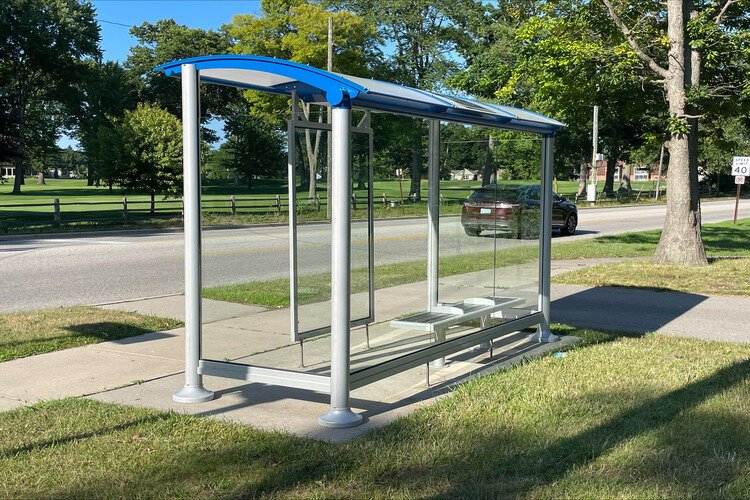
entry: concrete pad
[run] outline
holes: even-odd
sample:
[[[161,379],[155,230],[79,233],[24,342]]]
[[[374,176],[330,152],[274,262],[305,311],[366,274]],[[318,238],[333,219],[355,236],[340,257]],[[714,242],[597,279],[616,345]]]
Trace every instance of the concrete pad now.
[[[26,405],[25,402],[0,396],[0,412],[12,410]]]
[[[184,362],[184,329],[180,328],[163,332],[157,332],[140,335],[123,339],[87,346],[94,349],[108,351],[114,353],[119,353],[137,355],[170,360]]]
[[[305,437],[336,442],[347,441],[370,430],[385,425],[402,416],[451,392],[456,383],[469,377],[505,368],[528,358],[538,356],[578,341],[573,337],[565,337],[559,342],[548,344],[529,343],[524,333],[506,340],[506,351],[497,354],[493,360],[489,360],[487,354],[467,350],[450,357],[448,365],[441,369],[431,369],[431,386],[426,385],[426,369],[424,365],[395,375],[389,378],[352,391],[352,408],[365,416],[365,422],[357,428],[332,430],[317,425],[317,417],[329,410],[329,395],[319,393],[207,376],[203,378],[206,387],[216,392],[216,400],[196,405],[181,405],[172,401],[171,395],[182,386],[182,375],[175,375],[92,395],[92,399],[103,401],[176,411],[182,413],[218,418],[249,425],[266,430],[286,432]]]
[[[102,347],[90,346],[79,347],[0,363],[0,378],[3,382],[0,388],[0,397],[24,402],[28,404],[45,400],[85,395],[111,389],[140,380],[148,380],[180,372],[184,366],[182,361],[111,351],[103,344]]]
[[[185,321],[184,303],[185,299],[182,294],[162,297],[115,303],[100,306],[107,309],[113,309],[136,312],[142,314],[174,318]],[[253,314],[267,309],[261,307],[209,299],[203,299],[202,317],[204,324],[220,320]]]

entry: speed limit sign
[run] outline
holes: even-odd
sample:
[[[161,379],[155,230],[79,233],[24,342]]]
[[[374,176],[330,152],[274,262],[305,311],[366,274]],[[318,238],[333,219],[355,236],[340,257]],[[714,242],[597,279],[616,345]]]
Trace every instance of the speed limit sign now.
[[[750,175],[750,157],[746,157],[735,156],[733,159],[732,170],[731,175],[736,176],[746,176]]]

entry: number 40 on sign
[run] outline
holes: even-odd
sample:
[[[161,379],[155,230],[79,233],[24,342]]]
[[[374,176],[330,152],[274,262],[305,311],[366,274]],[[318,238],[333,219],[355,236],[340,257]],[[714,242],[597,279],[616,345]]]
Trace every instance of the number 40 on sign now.
[[[733,159],[732,170],[731,175],[738,176],[746,176],[750,175],[750,157],[735,156]]]

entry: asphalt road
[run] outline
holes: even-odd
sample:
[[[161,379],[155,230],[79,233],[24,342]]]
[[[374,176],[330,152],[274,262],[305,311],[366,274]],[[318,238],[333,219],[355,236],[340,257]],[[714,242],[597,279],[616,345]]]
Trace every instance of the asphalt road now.
[[[0,312],[79,304],[95,304],[181,293],[183,289],[183,238],[181,233],[144,230],[79,236],[52,235],[45,237],[0,239],[0,273],[4,283],[0,290]],[[288,276],[289,239],[287,226],[204,230],[203,242],[204,262],[203,274],[205,286],[243,282]],[[665,208],[661,205],[580,210],[579,234],[572,237],[555,236],[552,243],[601,235],[658,228],[662,227]],[[422,259],[426,256],[427,223],[424,219],[377,221],[375,227],[375,245],[376,265]],[[311,224],[299,227],[299,269],[301,274],[325,271],[330,267],[330,234],[326,225]],[[456,216],[441,218],[441,255],[449,255],[530,243],[516,240],[466,237]],[[713,222],[731,219],[734,201],[703,202],[703,222]],[[365,223],[354,223],[352,229],[354,266],[364,266],[367,258]],[[742,201],[740,217],[750,217],[750,203]]]

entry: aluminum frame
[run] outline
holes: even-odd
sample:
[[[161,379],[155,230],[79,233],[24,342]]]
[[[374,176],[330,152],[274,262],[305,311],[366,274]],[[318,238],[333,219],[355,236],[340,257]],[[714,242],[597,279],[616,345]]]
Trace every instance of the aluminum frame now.
[[[331,410],[319,418],[320,425],[332,427],[350,427],[360,424],[363,418],[350,410],[350,391],[408,369],[533,325],[538,325],[537,332],[529,338],[540,343],[558,340],[549,330],[550,310],[550,263],[554,132],[545,132],[542,136],[542,195],[541,199],[538,310],[504,323],[431,345],[417,351],[351,372],[350,366],[350,300],[351,228],[349,191],[351,178],[351,133],[365,127],[369,133],[369,152],[372,157],[373,139],[369,123],[369,110],[362,123],[353,128],[351,122],[352,112],[350,99],[343,90],[342,101],[333,104],[331,132],[333,156],[332,170],[331,335],[331,372],[329,376],[210,360],[201,358],[201,252],[199,83],[201,76],[195,64],[186,63],[179,66],[179,73],[182,78],[184,193],[185,209],[185,295],[186,317],[185,352],[185,386],[172,397],[179,403],[199,403],[212,399],[215,394],[203,387],[203,375],[212,375],[331,393]],[[431,119],[429,123],[429,152],[428,177],[433,180],[428,193],[429,219],[429,278],[428,308],[433,308],[437,302],[439,202],[439,177],[435,183],[439,162],[439,119]],[[373,205],[373,186],[370,178],[368,193],[368,233],[374,236]],[[296,213],[293,209],[290,213],[290,255],[296,252]],[[293,104],[288,131],[294,135],[299,115],[299,104]],[[370,244],[370,282],[373,287],[374,259],[373,240]],[[295,148],[289,148],[288,173],[293,172],[295,164]],[[297,200],[294,183],[290,183],[290,204]],[[374,317],[374,291],[370,295],[370,310]],[[314,123],[310,128],[328,129],[327,125]],[[290,267],[290,276],[296,276],[296,268]],[[514,128],[499,123],[496,128]],[[297,102],[296,92],[292,90],[293,102]],[[370,160],[369,173],[371,179],[373,166]],[[289,286],[297,286],[294,278]]]
[[[331,325],[303,331],[299,329],[298,272],[297,219],[296,210],[291,209],[296,206],[297,201],[296,190],[296,133],[300,130],[312,129],[331,132],[332,128],[331,124],[303,120],[297,99],[293,96],[292,102],[291,117],[287,124],[288,162],[288,170],[287,174],[288,182],[289,209],[290,267],[290,333],[292,342],[298,342],[330,333]],[[368,214],[367,218],[368,238],[368,314],[363,317],[352,319],[350,323],[352,327],[367,326],[375,321],[374,282],[374,200],[373,181],[374,177],[373,166],[374,149],[373,144],[373,131],[370,126],[370,112],[366,111],[359,125],[350,127],[352,133],[367,135],[368,139],[368,193],[367,200]],[[329,171],[329,183],[331,174]]]

